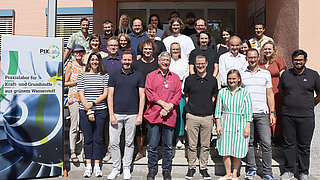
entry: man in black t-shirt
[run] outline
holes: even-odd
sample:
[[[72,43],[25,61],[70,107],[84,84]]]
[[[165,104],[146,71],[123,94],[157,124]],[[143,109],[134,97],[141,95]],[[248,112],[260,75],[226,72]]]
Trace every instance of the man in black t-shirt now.
[[[185,28],[181,33],[187,36],[189,36],[193,34],[196,34],[197,33],[195,29],[195,14],[193,12],[189,12],[188,14],[187,12],[186,19],[186,26]]]
[[[285,161],[284,168],[284,172],[280,179],[284,180],[288,180],[294,177],[296,160],[296,143],[298,148],[298,171],[300,180],[309,180],[310,150],[310,146],[315,126],[315,121],[314,108],[320,101],[320,79],[319,74],[315,71],[305,67],[307,60],[307,54],[305,51],[298,49],[292,53],[292,60],[293,68],[286,71],[281,76],[278,88],[283,96],[282,117],[283,145],[283,149]],[[314,98],[314,92],[318,95]]]
[[[207,171],[207,164],[209,155],[211,134],[213,126],[214,121],[213,117],[214,111],[214,103],[218,92],[217,79],[210,74],[206,72],[206,67],[208,66],[208,62],[205,56],[201,55],[197,55],[195,59],[196,73],[191,75],[186,78],[185,82],[184,91],[187,105],[186,106],[186,126],[188,138],[189,145],[188,146],[188,162],[189,166],[187,174],[185,178],[188,179],[192,179],[195,173],[197,153],[198,135],[200,135],[200,141],[201,147],[199,159],[200,165],[200,173],[204,179],[211,179],[211,178]]]

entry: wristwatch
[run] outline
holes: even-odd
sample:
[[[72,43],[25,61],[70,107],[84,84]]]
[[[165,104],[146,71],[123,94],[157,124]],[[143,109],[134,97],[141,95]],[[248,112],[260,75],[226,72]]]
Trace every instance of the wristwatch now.
[[[277,113],[274,111],[270,111],[270,113],[275,114]]]
[[[96,105],[97,104],[93,101],[92,103],[94,107]]]

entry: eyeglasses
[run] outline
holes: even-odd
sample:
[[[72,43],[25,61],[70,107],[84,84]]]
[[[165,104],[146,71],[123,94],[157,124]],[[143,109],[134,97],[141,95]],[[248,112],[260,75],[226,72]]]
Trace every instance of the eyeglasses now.
[[[294,59],[292,60],[297,62],[300,61],[304,61],[306,59]]]
[[[196,66],[202,66],[206,65],[206,63],[195,63]]]
[[[246,58],[251,60],[252,59],[257,59],[259,57],[255,56],[251,56],[253,57],[248,57]]]

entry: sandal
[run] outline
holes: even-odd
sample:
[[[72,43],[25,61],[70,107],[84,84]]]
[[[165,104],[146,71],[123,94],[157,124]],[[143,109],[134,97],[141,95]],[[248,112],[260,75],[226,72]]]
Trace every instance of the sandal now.
[[[79,161],[79,160],[75,152],[71,153],[70,158],[73,163],[78,163]],[[71,157],[73,155],[75,155],[75,157]]]
[[[135,158],[134,161],[137,161],[143,158],[144,157],[143,154],[139,153],[138,153]]]

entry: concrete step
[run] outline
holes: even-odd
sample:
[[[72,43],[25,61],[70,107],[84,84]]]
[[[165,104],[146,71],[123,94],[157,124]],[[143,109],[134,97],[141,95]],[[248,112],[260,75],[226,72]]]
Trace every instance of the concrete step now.
[[[172,163],[172,173],[176,173],[177,177],[182,177],[183,179],[188,169],[188,164],[187,159],[182,152],[184,152],[184,149],[175,149],[175,156]],[[216,150],[212,150],[210,154],[208,162],[208,172],[213,175],[218,176],[224,175],[225,173],[223,162],[221,157],[217,155]],[[132,169],[134,173],[143,174],[145,177],[148,172],[148,161],[147,157],[145,157],[133,163]],[[69,160],[65,161],[65,166],[67,170],[71,176],[75,171],[79,171],[84,172],[85,168],[83,161],[80,154],[79,158],[81,162],[76,164],[70,162]],[[273,158],[272,163],[273,173],[280,176],[281,167],[284,163],[283,158]],[[103,162],[102,165],[103,172],[107,174],[111,172],[112,168],[112,159],[107,162]],[[262,174],[262,161],[260,158],[256,158],[256,162],[258,167],[258,174]],[[246,161],[242,161],[241,165],[240,174],[245,174]],[[159,172],[163,172],[162,171],[161,167],[162,159],[159,159],[158,164]],[[161,173],[159,175],[161,178]]]

